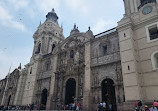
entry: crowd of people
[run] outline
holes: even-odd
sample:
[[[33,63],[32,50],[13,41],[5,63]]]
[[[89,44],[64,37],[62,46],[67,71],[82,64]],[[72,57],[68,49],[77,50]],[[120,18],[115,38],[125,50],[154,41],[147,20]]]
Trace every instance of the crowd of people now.
[[[6,111],[7,110],[28,110],[32,111],[33,110],[37,110],[37,105],[34,105],[34,102],[33,104],[29,104],[25,106],[20,106],[16,105],[18,106],[12,105],[6,106],[0,105],[0,110]]]
[[[99,102],[98,109],[100,111],[107,111],[105,110],[109,109],[109,111],[112,111],[112,104],[109,104],[107,109],[106,104],[105,102],[101,102],[100,104]]]
[[[30,110],[30,111],[34,110],[38,110],[37,104],[36,106],[33,102],[32,104],[29,104],[25,106],[18,106],[12,105],[6,106],[0,105],[0,110],[6,111],[7,110]],[[61,106],[57,105],[57,108],[61,110],[81,110],[81,105],[78,103],[70,103],[72,104],[63,105]],[[41,104],[39,108],[41,110],[45,110],[46,106],[45,108],[45,105]]]
[[[149,107],[148,105],[144,105],[144,107],[143,109],[142,101],[138,100],[140,101],[136,101],[134,104],[135,108],[135,111],[158,111],[158,101],[154,100],[153,104]]]
[[[64,105],[62,106],[62,110],[81,110],[81,105],[78,103],[72,103],[70,104]]]
[[[148,105],[144,105],[144,108],[142,102],[142,101],[139,100],[134,102],[135,111],[158,111],[158,101],[154,100],[153,104],[151,106],[150,104],[150,108]],[[6,106],[0,105],[0,110],[6,111],[7,110],[30,110],[30,111],[34,110],[38,110],[37,105],[36,106],[33,102],[32,104],[29,104],[25,106],[13,106],[15,105]],[[70,103],[72,104],[62,105],[62,107],[60,107],[60,109],[65,110],[82,110],[81,105],[78,103]],[[107,109],[107,104],[104,102],[102,102],[98,104],[98,111],[106,111],[108,108],[108,111],[112,111],[112,104],[109,104]],[[46,108],[41,104],[40,109],[43,110]]]

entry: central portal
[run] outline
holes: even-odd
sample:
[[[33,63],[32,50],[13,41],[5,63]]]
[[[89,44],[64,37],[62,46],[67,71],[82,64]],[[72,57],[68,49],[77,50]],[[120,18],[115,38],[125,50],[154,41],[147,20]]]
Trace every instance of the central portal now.
[[[45,110],[46,108],[47,97],[47,93],[48,93],[47,89],[43,89],[41,97],[41,104],[40,108],[41,110]]]
[[[69,79],[68,79],[66,83],[66,87],[65,100],[65,104],[69,104],[74,102],[74,100],[76,93],[76,83],[75,79],[71,78]]]
[[[116,111],[116,103],[115,90],[114,83],[112,79],[108,79],[108,78],[102,81],[102,101],[106,103],[107,107],[107,109],[109,109],[109,105],[111,105],[112,109],[115,111]]]

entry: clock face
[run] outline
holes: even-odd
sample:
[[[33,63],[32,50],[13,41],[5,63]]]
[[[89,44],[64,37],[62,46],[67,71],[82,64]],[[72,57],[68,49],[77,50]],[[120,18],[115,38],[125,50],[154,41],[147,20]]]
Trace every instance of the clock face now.
[[[147,6],[143,8],[142,13],[145,15],[150,13],[151,11],[152,13],[152,6]]]

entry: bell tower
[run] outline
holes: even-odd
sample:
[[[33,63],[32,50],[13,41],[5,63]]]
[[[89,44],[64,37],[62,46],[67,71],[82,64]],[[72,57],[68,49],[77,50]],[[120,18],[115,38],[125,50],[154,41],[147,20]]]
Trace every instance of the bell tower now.
[[[144,102],[149,102],[154,100],[154,99],[158,100],[158,95],[156,95],[158,92],[158,82],[154,82],[154,80],[158,79],[158,66],[155,70],[155,66],[154,69],[152,63],[153,65],[157,61],[156,59],[152,59],[153,57],[152,55],[158,52],[158,4],[158,0],[124,0],[125,12],[124,17],[118,22],[118,26],[117,28],[119,36],[120,50],[121,58],[122,70],[124,86],[125,95],[125,99],[127,103],[132,101],[141,100]]]
[[[63,30],[58,24],[58,18],[57,14],[56,14],[54,9],[51,9],[53,10],[46,15],[46,19],[44,23],[39,25],[37,30],[34,34],[33,36],[34,40],[34,44],[33,57],[40,54],[43,55],[48,54],[52,52],[53,52],[53,51],[55,47],[58,42],[63,40],[64,38],[63,34]]]
[[[51,10],[53,11],[48,12],[47,16],[46,14],[46,19],[44,23],[39,25],[36,31],[33,36],[34,42],[34,47],[32,56],[30,61],[26,66],[27,70],[26,81],[26,86],[24,90],[23,99],[22,103],[23,105],[33,103],[36,98],[36,93],[35,95],[37,88],[36,90],[37,80],[38,75],[39,77],[39,73],[41,66],[41,58],[48,57],[45,55],[53,54],[56,47],[58,43],[64,39],[63,33],[63,29],[58,25],[58,18],[57,14],[56,14],[54,9]]]
[[[124,2],[125,11],[125,15],[129,15],[133,13],[139,12],[140,9],[147,4],[156,3],[158,3],[158,0],[123,0]]]

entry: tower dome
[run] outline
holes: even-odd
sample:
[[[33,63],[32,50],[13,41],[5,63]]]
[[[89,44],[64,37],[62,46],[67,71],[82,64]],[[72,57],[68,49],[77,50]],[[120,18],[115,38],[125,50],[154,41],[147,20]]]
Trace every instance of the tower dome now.
[[[58,18],[58,17],[56,13],[55,12],[54,7],[50,13],[49,11],[47,15],[46,16],[46,20],[50,20],[58,24],[58,20],[57,22]]]

